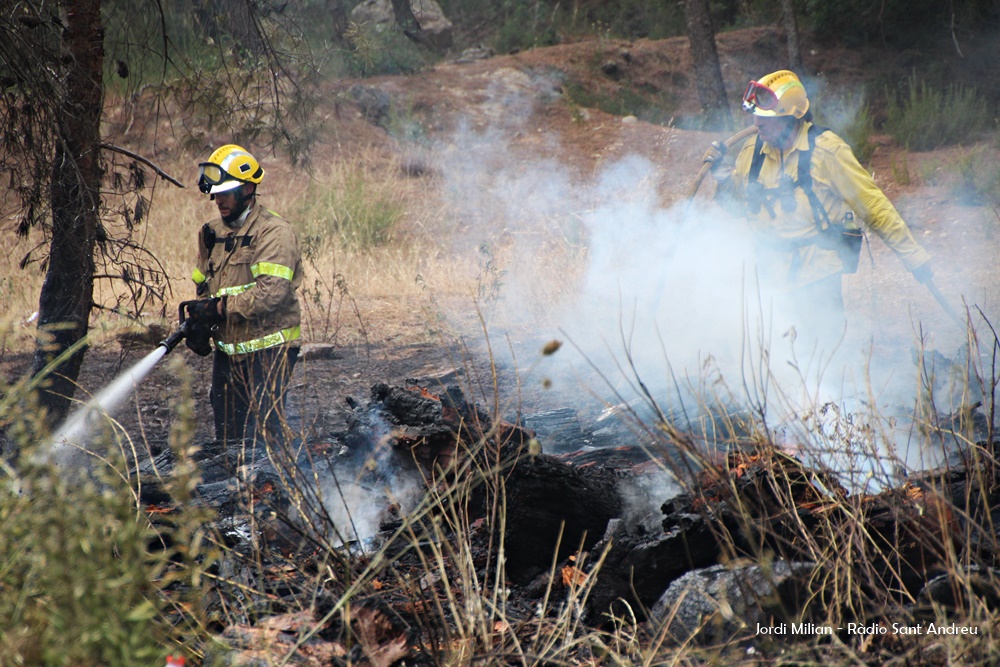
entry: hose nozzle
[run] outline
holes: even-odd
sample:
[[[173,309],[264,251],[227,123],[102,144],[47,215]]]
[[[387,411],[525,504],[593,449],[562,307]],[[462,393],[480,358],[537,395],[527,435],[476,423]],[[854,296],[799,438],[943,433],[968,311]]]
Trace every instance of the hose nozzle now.
[[[170,353],[177,345],[180,341],[187,337],[191,332],[191,325],[186,315],[186,307],[194,301],[184,301],[179,304],[178,311],[178,318],[180,326],[165,339],[158,344],[166,349],[166,353]]]
[[[189,334],[189,326],[187,321],[183,321],[180,326],[165,339],[158,344],[166,349],[166,353],[170,353],[177,345],[182,340]]]

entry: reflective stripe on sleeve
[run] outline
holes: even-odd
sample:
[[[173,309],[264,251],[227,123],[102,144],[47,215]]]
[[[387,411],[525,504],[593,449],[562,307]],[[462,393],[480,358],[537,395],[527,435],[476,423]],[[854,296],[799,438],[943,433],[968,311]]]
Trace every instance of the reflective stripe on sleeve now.
[[[231,296],[240,294],[256,286],[256,281],[248,284],[222,288],[216,292],[214,296],[218,297],[225,296]]]
[[[252,274],[255,278],[261,275],[273,276],[283,278],[288,280],[292,280],[294,273],[293,269],[279,264],[268,262],[260,262],[251,266],[251,270]]]
[[[265,262],[261,262],[250,267],[252,274],[255,278],[261,275],[273,276],[291,280],[294,273],[292,269],[279,264]],[[240,294],[256,286],[256,282],[252,282],[247,284],[222,288],[217,291],[214,296],[231,296]]]
[[[300,326],[297,325],[256,339],[239,343],[229,343],[215,342],[219,350],[231,356],[236,355],[252,353],[282,344],[286,342],[298,339],[301,335]]]
[[[191,276],[194,283],[199,285],[203,283],[207,280],[207,276],[201,272],[198,268],[194,268]]]

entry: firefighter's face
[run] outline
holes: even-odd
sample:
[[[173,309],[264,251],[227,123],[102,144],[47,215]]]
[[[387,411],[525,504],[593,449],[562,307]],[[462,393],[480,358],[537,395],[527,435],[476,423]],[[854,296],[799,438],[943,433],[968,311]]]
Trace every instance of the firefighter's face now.
[[[246,192],[252,188],[245,184],[241,186],[224,192],[214,194],[214,199],[220,215],[224,222],[231,223],[240,217],[246,209],[250,199],[252,192]]]
[[[772,117],[754,116],[754,123],[757,128],[762,140],[782,150],[790,148],[794,138],[794,129],[799,121],[791,116]]]

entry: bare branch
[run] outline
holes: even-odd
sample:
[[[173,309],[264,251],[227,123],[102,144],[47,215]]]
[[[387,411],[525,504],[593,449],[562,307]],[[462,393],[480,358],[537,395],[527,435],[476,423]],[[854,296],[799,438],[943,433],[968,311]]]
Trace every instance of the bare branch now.
[[[158,175],[181,189],[187,187],[179,181],[168,174],[155,164],[148,159],[133,152],[123,148],[107,143],[102,143],[101,148],[122,154],[131,158],[139,161],[153,169]]]

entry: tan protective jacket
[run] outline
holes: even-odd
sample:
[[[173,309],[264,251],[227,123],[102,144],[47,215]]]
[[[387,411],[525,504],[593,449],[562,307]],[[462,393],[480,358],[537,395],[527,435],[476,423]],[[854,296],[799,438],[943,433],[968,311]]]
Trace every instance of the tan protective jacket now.
[[[227,297],[225,322],[214,336],[218,349],[232,356],[247,354],[279,345],[297,346],[300,335],[300,306],[296,293],[303,277],[299,243],[296,233],[288,222],[256,202],[243,225],[237,229],[229,227],[219,217],[209,221],[198,233],[198,260],[192,276],[202,296]],[[206,245],[205,226],[215,232],[215,242],[210,250]]]
[[[783,152],[767,143],[763,144],[764,161],[757,181],[767,193],[784,191],[785,195],[766,201],[754,213],[755,205],[748,206],[747,193],[756,137],[748,139],[737,156],[732,177],[720,185],[718,196],[739,214],[745,215],[758,235],[769,266],[790,287],[796,287],[843,272],[845,267],[838,252],[819,231],[808,196],[801,187],[790,187],[797,178],[799,156],[808,150],[808,128],[812,123],[804,122],[790,150]],[[850,229],[861,228],[875,232],[901,259],[910,271],[930,260],[930,256],[917,242],[896,209],[858,161],[848,145],[831,131],[817,135],[811,159],[812,187],[833,226],[842,225]]]

